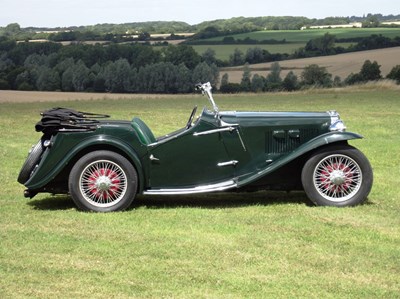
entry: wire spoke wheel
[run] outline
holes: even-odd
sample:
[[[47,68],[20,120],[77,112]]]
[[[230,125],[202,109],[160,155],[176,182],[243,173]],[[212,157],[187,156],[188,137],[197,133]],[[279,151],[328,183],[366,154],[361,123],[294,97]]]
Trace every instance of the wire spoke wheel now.
[[[362,182],[362,174],[360,166],[358,165],[356,161],[349,157],[344,155],[330,155],[324,159],[316,166],[313,177],[313,180],[315,187],[320,195],[329,200],[337,202],[346,201],[357,193],[361,186]]]
[[[308,159],[303,167],[301,178],[304,189],[309,199],[317,205],[324,206],[335,206],[339,207],[354,206],[363,203],[366,199],[371,190],[373,181],[373,175],[371,166],[364,154],[357,149],[349,145],[343,145],[339,144],[323,148],[316,152]]]
[[[104,212],[119,211],[128,208],[136,196],[138,179],[137,172],[131,163],[124,157],[115,152],[103,150],[99,150],[87,154],[79,159],[73,167],[69,176],[69,188],[72,198],[80,210],[89,211]]]
[[[108,207],[117,203],[123,198],[127,189],[127,178],[125,172],[116,164],[110,161],[104,160],[96,161],[88,165],[83,171],[80,178],[80,189],[85,199],[92,204],[99,207]]]

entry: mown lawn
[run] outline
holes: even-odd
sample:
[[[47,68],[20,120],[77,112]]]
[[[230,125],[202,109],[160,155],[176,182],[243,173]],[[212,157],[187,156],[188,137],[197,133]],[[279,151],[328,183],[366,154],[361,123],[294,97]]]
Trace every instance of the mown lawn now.
[[[130,100],[109,101],[105,100],[23,104],[0,104],[0,162],[2,189],[0,196],[0,298],[199,298],[397,298],[400,292],[400,197],[399,193],[400,161],[400,135],[398,131],[400,115],[400,94],[398,90],[373,89],[312,91],[307,93],[215,96],[220,108],[226,110],[321,110],[338,109],[350,130],[363,134],[365,139],[351,142],[367,155],[374,169],[374,186],[366,204],[353,208],[324,208],[311,206],[304,193],[264,192],[245,194],[213,194],[197,196],[165,197],[139,197],[132,209],[121,213],[99,214],[78,212],[68,196],[39,195],[30,201],[22,197],[23,187],[15,181],[29,147],[41,136],[32,129],[39,116],[39,112],[50,107],[65,106],[86,111],[110,113],[114,118],[130,119],[135,115],[145,120],[157,135],[165,134],[184,125],[193,106],[197,103],[201,106],[207,102],[201,96],[155,99],[137,98]]]

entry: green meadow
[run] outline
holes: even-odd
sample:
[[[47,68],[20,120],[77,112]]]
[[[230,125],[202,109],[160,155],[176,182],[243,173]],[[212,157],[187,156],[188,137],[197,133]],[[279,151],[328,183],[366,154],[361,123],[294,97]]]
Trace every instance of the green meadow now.
[[[295,42],[297,43],[274,44],[268,45],[270,44],[249,45],[245,44],[223,45],[192,45],[193,49],[199,54],[202,55],[207,49],[211,49],[215,51],[216,58],[222,60],[229,61],[230,56],[234,53],[235,49],[239,49],[241,51],[245,54],[249,48],[258,48],[266,50],[272,54],[283,53],[289,54],[293,54],[297,50],[302,47],[304,47],[306,43],[301,43]],[[355,43],[337,43],[334,45],[346,48]]]
[[[396,37],[400,35],[400,28],[333,28],[329,29],[317,29],[295,30],[276,30],[258,31],[247,33],[231,35],[227,35],[235,38],[235,40],[248,38],[259,41],[266,40],[270,40],[274,39],[278,41],[285,40],[291,43],[305,43],[312,39],[320,37],[327,33],[335,35],[337,39],[363,37],[367,37],[374,34],[381,35],[391,38]],[[206,41],[222,41],[225,36],[217,37],[204,40]]]
[[[247,49],[257,47],[268,51],[273,54],[282,53],[292,54],[301,47],[304,47],[309,40],[321,37],[326,33],[335,35],[337,39],[365,37],[375,34],[380,34],[386,37],[392,38],[400,36],[400,28],[336,28],[334,29],[317,29],[295,30],[258,31],[254,32],[231,35],[227,35],[233,37],[237,40],[243,40],[247,38],[260,41],[265,40],[270,40],[274,39],[278,41],[286,40],[286,43],[276,44],[243,44],[221,45],[193,45],[192,47],[200,54],[204,53],[209,48],[214,50],[218,59],[224,60],[228,60],[236,48],[246,53]],[[356,42],[341,42],[334,45],[347,48]],[[225,36],[206,39],[203,41],[222,41]]]
[[[41,111],[53,107],[71,107],[79,110],[111,114],[114,119],[130,119],[134,116],[142,118],[158,136],[184,126],[194,105],[206,105],[206,99],[200,95],[149,97],[134,95],[131,99],[109,100],[103,99],[60,102],[14,103],[0,103],[0,164],[2,188],[0,195],[0,298],[398,298],[400,293],[400,133],[400,93],[398,87],[366,87],[343,89],[311,90],[307,92],[224,95],[214,95],[221,110],[324,111],[334,109],[339,111],[349,130],[362,134],[366,138],[351,142],[369,158],[374,170],[374,185],[367,202],[363,205],[352,208],[313,207],[302,192],[272,192],[211,194],[191,196],[139,196],[131,209],[124,212],[104,214],[79,212],[75,207],[70,197],[41,194],[30,200],[22,198],[24,188],[15,181],[29,149],[41,136],[33,130]]]
[[[229,61],[230,56],[234,53],[235,49],[239,49],[241,51],[245,54],[249,48],[258,48],[266,50],[272,54],[283,53],[291,54],[300,48],[304,47],[305,43],[288,43],[284,44],[277,44],[267,45],[269,44],[261,45],[263,44],[257,45],[236,44],[230,45],[192,45],[193,49],[200,55],[204,53],[207,49],[211,49],[215,51],[216,57],[218,59]]]

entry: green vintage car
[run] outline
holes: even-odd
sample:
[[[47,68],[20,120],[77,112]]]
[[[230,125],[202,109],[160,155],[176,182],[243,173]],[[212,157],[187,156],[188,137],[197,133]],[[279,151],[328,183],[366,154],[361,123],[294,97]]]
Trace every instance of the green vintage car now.
[[[280,190],[304,190],[310,200],[317,205],[334,206],[354,206],[365,201],[371,189],[373,178],[372,169],[366,157],[358,150],[348,144],[349,140],[363,138],[358,134],[345,131],[346,127],[337,112],[250,112],[220,111],[214,101],[209,82],[197,86],[208,98],[212,107],[209,111],[206,107],[195,120],[197,106],[192,111],[186,125],[176,132],[156,138],[148,126],[139,117],[129,121],[113,121],[106,119],[99,119],[100,115],[94,115],[66,109],[53,109],[45,112],[35,129],[44,132],[43,136],[31,150],[19,174],[18,181],[26,187],[25,196],[31,198],[40,192],[59,193],[69,193],[80,210],[104,212],[124,210],[129,207],[137,194],[150,195],[179,195],[223,191],[252,191],[269,189]]]

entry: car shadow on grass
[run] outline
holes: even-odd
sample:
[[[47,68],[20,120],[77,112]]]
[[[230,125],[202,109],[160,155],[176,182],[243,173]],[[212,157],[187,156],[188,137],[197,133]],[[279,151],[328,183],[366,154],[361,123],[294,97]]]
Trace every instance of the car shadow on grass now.
[[[307,198],[304,192],[289,192],[261,191],[260,192],[240,193],[214,193],[206,194],[157,196],[149,195],[144,196],[139,194],[129,209],[132,210],[139,208],[158,209],[181,208],[203,208],[207,209],[228,208],[234,208],[260,205],[265,206],[285,204],[295,204],[311,206],[313,205]],[[47,197],[40,199],[30,201],[27,203],[35,209],[42,210],[62,210],[77,209],[71,197],[66,195],[56,195]]]
[[[184,208],[208,208],[212,209],[223,208],[233,208],[260,205],[265,206],[281,204],[290,204],[313,205],[308,200],[304,192],[281,192],[259,191],[261,192],[239,193],[221,193],[199,194],[179,196],[175,196],[171,195],[167,196],[138,196],[137,200],[133,203],[132,208],[138,208],[142,207],[155,209],[162,208],[175,208],[179,207]]]
[[[27,202],[27,204],[35,209],[40,210],[66,210],[75,209],[76,207],[70,196],[64,195],[52,195],[54,196],[49,196],[44,198],[32,200]]]

